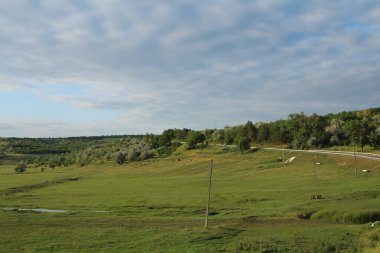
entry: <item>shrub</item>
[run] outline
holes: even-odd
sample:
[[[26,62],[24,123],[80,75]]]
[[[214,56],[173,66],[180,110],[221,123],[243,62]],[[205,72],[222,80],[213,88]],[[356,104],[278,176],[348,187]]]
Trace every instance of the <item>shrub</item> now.
[[[306,211],[302,212],[298,214],[297,215],[298,218],[303,219],[310,219],[311,217],[315,212],[316,211]]]
[[[15,168],[15,172],[18,173],[22,173],[26,171],[26,167],[25,164],[20,164]]]
[[[149,159],[154,157],[154,154],[152,153],[148,150],[142,150],[142,151],[140,156],[142,160]]]
[[[139,152],[138,148],[134,147],[130,147],[128,151],[127,159],[130,161],[136,160],[139,155],[140,155],[140,150]]]
[[[177,148],[173,147],[172,147],[165,146],[161,147],[157,149],[157,153],[161,156],[164,156],[172,154],[172,152]]]
[[[119,152],[116,157],[116,162],[117,164],[121,164],[125,162],[126,158],[124,154],[120,152]]]

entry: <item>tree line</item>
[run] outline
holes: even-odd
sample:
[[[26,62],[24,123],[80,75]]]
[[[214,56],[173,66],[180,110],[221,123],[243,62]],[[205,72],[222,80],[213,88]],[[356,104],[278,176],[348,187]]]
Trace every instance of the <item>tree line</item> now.
[[[367,145],[376,148],[380,147],[380,108],[365,109],[367,110],[357,111],[343,112],[335,114],[320,115],[316,114],[307,115],[303,113],[290,114],[287,119],[283,119],[270,122],[258,122],[254,124],[250,121],[242,125],[234,126],[227,126],[222,129],[208,129],[201,131],[194,131],[187,129],[180,130],[176,129],[169,129],[164,131],[159,138],[165,140],[165,144],[174,141],[182,141],[187,142],[189,148],[194,148],[214,143],[229,145],[233,144],[238,146],[241,151],[245,150],[251,145],[269,144],[272,145],[285,145],[290,148],[297,149],[322,148],[335,146],[356,145],[363,149]]]
[[[248,121],[244,124],[235,126],[226,126],[221,129],[207,129],[200,131],[196,131],[189,129],[166,129],[159,135],[151,134],[128,136],[71,137],[67,138],[2,138],[2,143],[0,151],[0,158],[6,153],[14,153],[37,154],[38,156],[28,160],[27,163],[39,166],[58,167],[73,165],[83,166],[96,161],[113,161],[118,164],[130,161],[149,159],[153,157],[169,155],[184,143],[188,149],[204,148],[211,144],[236,145],[242,153],[252,145],[281,145],[295,149],[322,148],[336,146],[356,145],[363,149],[366,144],[377,149],[380,145],[380,107],[357,111],[343,112],[335,114],[320,115],[316,114],[307,115],[303,113],[290,114],[287,118],[270,122],[256,122]]]

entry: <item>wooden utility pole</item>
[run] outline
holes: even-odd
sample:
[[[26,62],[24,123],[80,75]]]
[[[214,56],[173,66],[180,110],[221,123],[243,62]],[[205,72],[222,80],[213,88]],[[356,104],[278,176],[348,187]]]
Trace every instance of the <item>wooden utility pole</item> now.
[[[355,146],[354,144],[353,148],[355,161],[355,176],[357,179],[357,160]]]
[[[210,171],[209,175],[208,190],[208,198],[206,210],[205,225],[206,228],[208,228],[208,222],[209,210],[211,195],[211,188],[212,178],[213,164],[213,160],[211,160],[210,163]]]
[[[283,158],[282,156],[283,167],[285,167],[285,148],[283,148]]]
[[[314,181],[313,179],[314,183],[314,187],[315,195],[314,197],[316,201],[318,198],[317,193],[317,189],[316,174],[316,158],[314,155],[313,163],[314,177]]]

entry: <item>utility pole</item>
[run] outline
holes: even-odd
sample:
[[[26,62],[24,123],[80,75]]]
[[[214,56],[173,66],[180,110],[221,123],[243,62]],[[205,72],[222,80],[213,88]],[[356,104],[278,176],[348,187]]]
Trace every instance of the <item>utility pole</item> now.
[[[354,144],[353,148],[355,161],[355,176],[357,179],[357,160],[355,146]]]
[[[313,162],[314,178],[314,186],[315,195],[314,197],[316,201],[318,198],[317,193],[317,189],[316,174],[316,156],[314,156]]]
[[[211,195],[211,188],[212,178],[213,164],[213,160],[211,160],[210,163],[210,171],[209,175],[208,190],[208,198],[206,210],[205,225],[206,228],[208,228],[208,222],[209,210]]]
[[[283,167],[285,167],[285,147],[283,147],[283,156],[282,157]]]

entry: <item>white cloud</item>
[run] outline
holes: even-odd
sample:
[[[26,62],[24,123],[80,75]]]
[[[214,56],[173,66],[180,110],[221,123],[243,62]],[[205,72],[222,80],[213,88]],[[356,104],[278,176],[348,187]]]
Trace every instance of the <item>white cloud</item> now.
[[[80,1],[70,2],[57,0],[32,2],[26,1],[1,1],[0,9],[0,91],[30,91],[40,97],[68,105],[74,109],[119,111],[119,119],[113,120],[112,125],[133,129],[141,129],[158,131],[171,126],[210,127],[209,120],[218,124],[249,120],[267,120],[283,117],[295,111],[309,111],[324,112],[346,110],[355,106],[348,98],[354,99],[356,104],[366,107],[377,106],[375,95],[379,90],[377,83],[380,51],[378,7],[370,1],[307,2],[259,1],[253,2],[224,0],[215,2],[172,1]],[[101,129],[117,129],[110,126],[94,123]],[[60,85],[66,89],[53,89],[54,85]],[[72,127],[74,136],[80,128]],[[365,86],[366,90],[356,89],[360,86]],[[75,122],[64,122],[72,126]],[[77,88],[83,92],[73,92]]]

